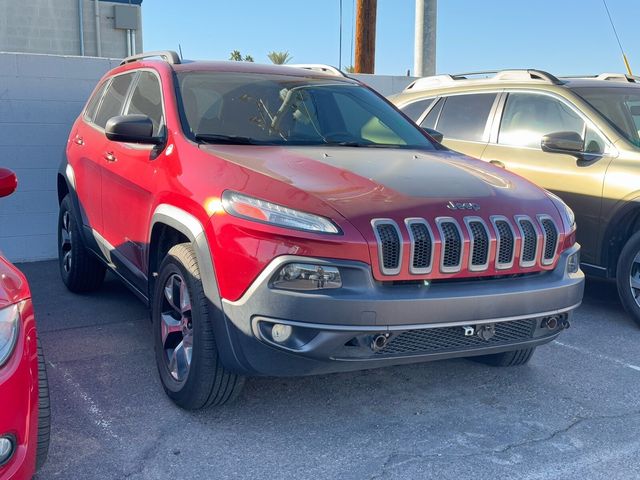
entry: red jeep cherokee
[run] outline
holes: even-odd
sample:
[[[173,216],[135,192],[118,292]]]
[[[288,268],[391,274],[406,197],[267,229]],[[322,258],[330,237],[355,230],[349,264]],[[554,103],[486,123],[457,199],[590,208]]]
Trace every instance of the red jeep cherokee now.
[[[151,307],[158,370],[166,392],[179,406],[192,409],[226,402],[237,395],[246,375],[298,375],[342,371],[471,355],[492,364],[513,365],[527,363],[536,346],[551,341],[568,325],[567,314],[581,303],[583,288],[573,214],[562,201],[514,174],[452,152],[438,144],[377,93],[347,77],[282,66],[264,66],[240,62],[182,62],[174,52],[157,52],[128,58],[103,78],[73,126],[59,176],[59,254],[62,279],[75,292],[98,289],[108,267]]]
[[[17,480],[30,479],[45,461],[49,447],[50,421],[49,392],[44,358],[37,339],[36,327],[29,286],[23,274],[0,255],[0,480]],[[17,186],[17,180],[13,172],[0,168],[0,198],[11,194]]]

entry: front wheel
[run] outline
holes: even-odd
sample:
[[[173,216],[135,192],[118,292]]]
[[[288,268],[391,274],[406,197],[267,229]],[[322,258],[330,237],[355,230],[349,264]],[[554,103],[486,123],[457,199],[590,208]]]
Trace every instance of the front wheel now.
[[[640,231],[628,240],[623,249],[618,260],[616,279],[618,291],[621,302],[625,309],[631,316],[636,323],[640,326]]]
[[[473,360],[492,366],[503,367],[517,366],[527,364],[532,357],[535,351],[535,347],[517,350],[494,354],[472,357]]]
[[[165,392],[180,407],[191,410],[228,403],[234,400],[239,394],[244,383],[244,378],[228,371],[220,360],[213,332],[213,322],[222,321],[221,312],[209,301],[204,292],[195,252],[191,244],[185,243],[172,247],[161,264],[155,284],[152,306],[152,314],[157,367]]]

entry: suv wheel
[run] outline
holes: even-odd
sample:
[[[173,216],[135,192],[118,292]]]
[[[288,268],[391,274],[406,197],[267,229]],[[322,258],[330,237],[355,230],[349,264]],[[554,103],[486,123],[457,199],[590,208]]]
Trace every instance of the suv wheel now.
[[[502,367],[517,366],[527,364],[532,357],[536,347],[523,349],[482,356],[472,357],[473,360],[492,366]]]
[[[618,260],[616,277],[618,292],[622,303],[625,309],[632,317],[635,322],[640,326],[640,231],[628,240],[623,249]]]
[[[236,398],[240,392],[244,383],[244,378],[226,370],[219,358],[213,332],[213,322],[222,321],[220,312],[211,305],[204,292],[194,249],[191,244],[184,243],[172,247],[161,264],[154,290],[152,305],[152,312],[156,361],[162,383],[166,393],[180,407],[191,410],[228,403]]]
[[[73,214],[70,198],[68,194],[61,202],[58,223],[58,246],[59,266],[62,279],[69,290],[76,293],[93,291],[99,288],[102,284],[105,276],[106,268],[95,255],[86,248],[82,241],[80,227]]]

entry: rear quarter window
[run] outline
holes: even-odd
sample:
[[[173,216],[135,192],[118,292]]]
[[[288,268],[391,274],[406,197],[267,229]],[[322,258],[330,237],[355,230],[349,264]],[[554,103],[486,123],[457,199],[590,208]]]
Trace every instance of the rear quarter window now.
[[[415,122],[420,118],[425,111],[433,102],[436,98],[429,98],[412,102],[401,107],[400,108],[401,111]]]
[[[105,90],[110,82],[110,79],[108,79],[103,82],[95,92],[88,102],[84,113],[84,117],[86,121],[90,122],[94,122],[95,115]]]

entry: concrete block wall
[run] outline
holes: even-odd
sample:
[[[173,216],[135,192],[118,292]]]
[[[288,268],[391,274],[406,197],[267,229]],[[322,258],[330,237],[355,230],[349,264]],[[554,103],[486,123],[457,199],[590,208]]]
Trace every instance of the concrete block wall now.
[[[0,249],[11,261],[28,261],[54,258],[56,254],[56,231],[57,213],[56,174],[71,126],[97,82],[105,72],[118,64],[120,60],[99,58],[46,55],[0,53],[0,167],[10,168],[16,172],[19,182],[18,189],[12,196],[0,199]]]
[[[79,0],[29,0],[28,2],[12,0],[0,0],[0,51],[68,55],[81,55],[79,19]],[[114,58],[127,56],[127,42],[126,31],[114,28],[114,2],[99,1],[99,7],[102,56]],[[82,0],[83,12],[83,39],[86,56],[97,56],[95,12],[96,2],[92,0]],[[136,33],[136,52],[142,51],[142,30],[140,24]]]

